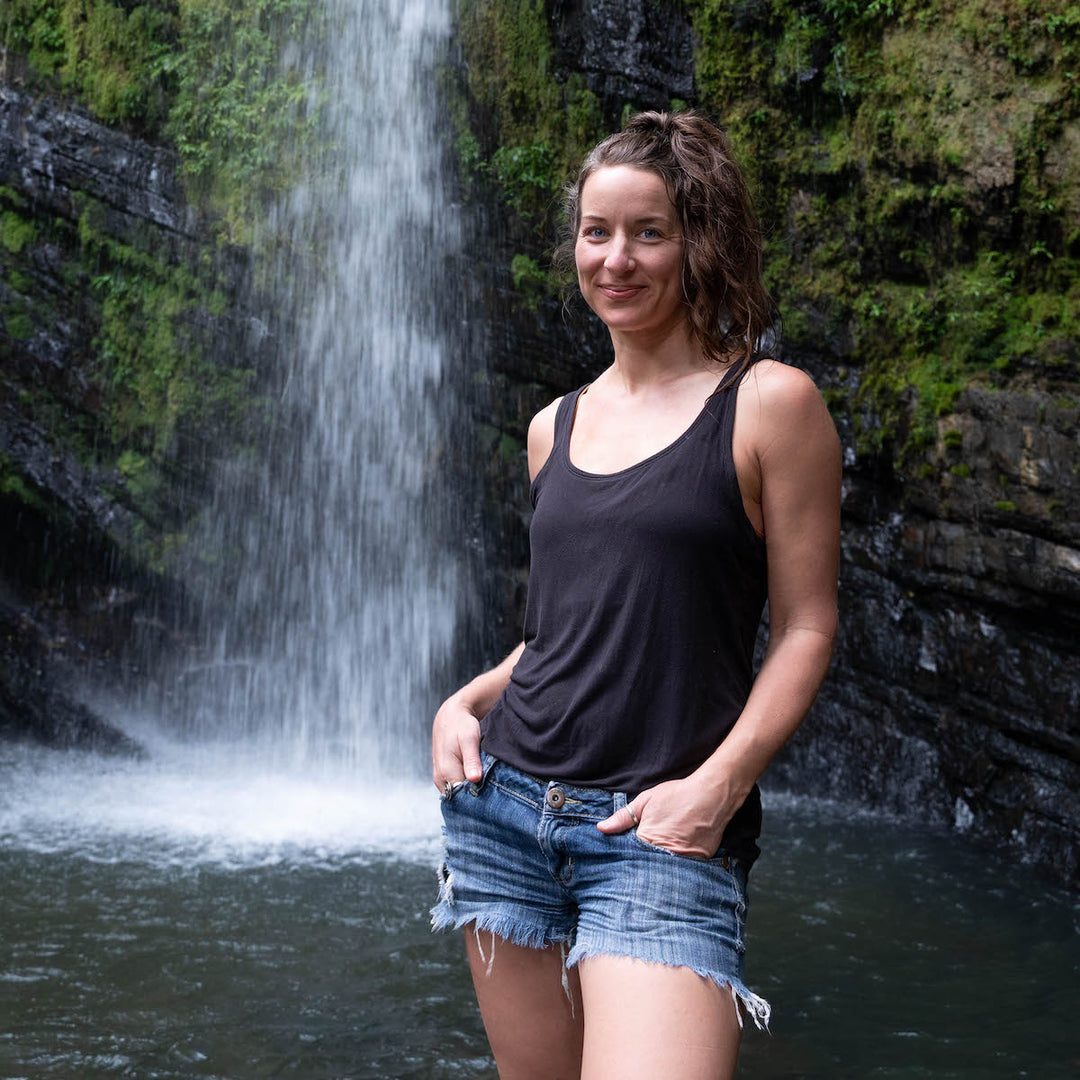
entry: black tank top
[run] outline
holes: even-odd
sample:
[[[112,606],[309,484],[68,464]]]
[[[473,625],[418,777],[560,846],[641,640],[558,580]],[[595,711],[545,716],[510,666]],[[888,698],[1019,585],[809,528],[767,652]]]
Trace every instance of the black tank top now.
[[[581,389],[564,397],[556,412],[552,452],[532,484],[531,565],[522,654],[504,692],[482,722],[482,746],[490,753],[529,774],[634,794],[658,782],[686,776],[711,755],[739,717],[751,687],[753,644],[766,596],[766,547],[746,516],[734,466],[732,442],[737,388],[720,386],[688,429],[668,447],[629,468],[603,475],[584,472],[571,464],[568,444]],[[756,786],[723,835],[724,849],[752,861],[760,828],[760,797]]]

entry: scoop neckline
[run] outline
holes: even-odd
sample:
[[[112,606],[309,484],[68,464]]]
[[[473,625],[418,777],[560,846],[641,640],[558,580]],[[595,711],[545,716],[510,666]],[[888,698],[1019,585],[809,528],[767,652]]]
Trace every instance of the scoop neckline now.
[[[563,450],[563,457],[566,465],[572,473],[586,479],[597,480],[606,480],[620,477],[646,466],[673,451],[689,438],[708,413],[708,407],[713,398],[723,385],[729,372],[725,375],[705,400],[699,412],[684,431],[668,444],[644,459],[616,471],[604,473],[597,473],[584,470],[575,465],[570,456],[570,447],[577,410],[580,398],[593,383],[588,383],[581,387],[575,395]]]

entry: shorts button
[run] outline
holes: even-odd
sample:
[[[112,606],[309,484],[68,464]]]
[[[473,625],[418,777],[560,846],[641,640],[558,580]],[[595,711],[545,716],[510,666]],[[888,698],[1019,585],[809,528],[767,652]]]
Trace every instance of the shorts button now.
[[[552,787],[546,791],[545,799],[549,807],[556,810],[562,807],[566,800],[565,794],[559,787]]]

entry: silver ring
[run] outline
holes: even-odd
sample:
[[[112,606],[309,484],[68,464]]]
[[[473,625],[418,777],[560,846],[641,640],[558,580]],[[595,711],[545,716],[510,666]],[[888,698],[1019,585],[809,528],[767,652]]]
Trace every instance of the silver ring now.
[[[626,804],[625,807],[626,811],[629,813],[635,827],[639,826],[639,820],[633,810],[630,804]]]
[[[452,794],[454,785],[450,780],[446,780],[444,784],[443,794],[445,798],[449,798]]]

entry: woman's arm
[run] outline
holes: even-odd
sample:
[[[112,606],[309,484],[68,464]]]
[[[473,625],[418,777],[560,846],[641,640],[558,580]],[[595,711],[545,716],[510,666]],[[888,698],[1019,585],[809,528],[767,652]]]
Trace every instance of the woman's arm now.
[[[836,590],[839,558],[841,452],[834,425],[813,382],[798,369],[763,362],[761,371],[752,373],[751,408],[747,409],[747,437],[760,475],[760,501],[767,548],[770,634],[766,657],[738,721],[719,747],[690,777],[649,788],[633,800],[633,812],[642,824],[641,834],[657,844],[688,854],[707,856],[715,852],[726,825],[773,757],[791,736],[815,698],[828,666],[837,627]],[[631,815],[620,813],[600,824],[605,832],[622,831],[632,823]]]
[[[767,765],[794,732],[813,701],[826,674],[837,629],[836,593],[839,562],[841,454],[835,427],[812,380],[796,369],[773,363],[759,380],[760,408],[752,436],[761,476],[761,504],[768,558],[769,640],[766,655],[738,723],[702,768],[703,778],[723,788],[732,783],[739,806]]]
[[[441,791],[447,783],[457,783],[464,779],[479,781],[482,776],[479,752],[480,740],[479,720],[490,710],[509,682],[513,669],[525,646],[523,641],[497,666],[478,676],[447,699],[440,707],[434,719],[432,737],[433,781]],[[554,418],[560,399],[555,400],[533,417],[528,430],[528,464],[530,481],[534,479],[551,453],[554,436]]]

